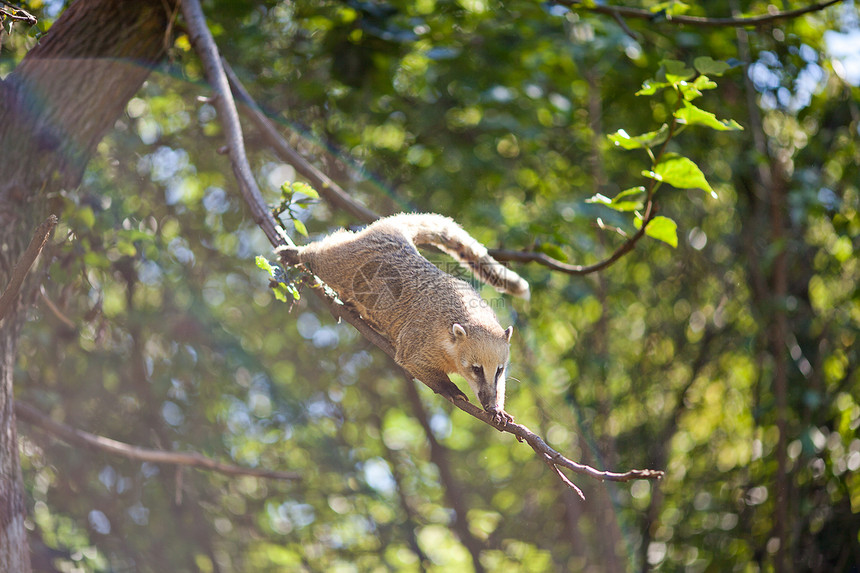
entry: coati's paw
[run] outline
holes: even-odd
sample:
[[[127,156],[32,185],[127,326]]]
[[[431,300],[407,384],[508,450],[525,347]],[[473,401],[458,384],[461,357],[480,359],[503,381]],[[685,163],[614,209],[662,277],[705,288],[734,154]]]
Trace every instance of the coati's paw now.
[[[514,421],[514,417],[503,410],[486,410],[493,415],[493,420],[492,418],[494,424],[503,427],[510,423]]]

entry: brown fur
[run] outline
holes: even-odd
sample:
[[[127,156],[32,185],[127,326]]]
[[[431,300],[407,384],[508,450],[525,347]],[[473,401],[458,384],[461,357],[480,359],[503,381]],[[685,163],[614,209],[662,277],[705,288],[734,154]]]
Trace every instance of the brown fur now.
[[[529,291],[527,282],[491,258],[485,248],[449,218],[433,214],[402,214],[379,220],[358,233],[341,230],[305,247],[282,247],[278,252],[285,263],[304,265],[337,293],[346,304],[353,305],[366,320],[390,340],[396,351],[396,361],[415,377],[438,393],[468,400],[447,375],[455,372],[466,378],[484,408],[494,414],[497,422],[513,420],[504,410],[505,390],[505,371],[508,361],[512,328],[503,329],[491,308],[468,283],[444,273],[419,253],[415,244],[432,244],[453,256],[482,280],[499,290],[527,298]]]

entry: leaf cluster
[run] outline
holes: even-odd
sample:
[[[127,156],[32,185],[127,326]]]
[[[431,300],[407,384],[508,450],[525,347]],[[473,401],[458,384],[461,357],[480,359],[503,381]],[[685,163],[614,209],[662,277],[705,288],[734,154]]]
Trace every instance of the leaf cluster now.
[[[619,212],[633,211],[635,216],[634,223],[637,229],[644,228],[646,235],[677,247],[677,223],[668,217],[652,215],[652,206],[657,191],[663,182],[679,189],[701,189],[717,199],[717,194],[708,182],[700,168],[690,159],[680,154],[667,151],[671,142],[688,126],[697,125],[720,131],[738,131],[743,129],[735,120],[718,120],[714,114],[701,109],[690,102],[702,95],[702,91],[716,89],[718,85],[707,75],[720,76],[733,67],[728,63],[703,56],[695,59],[693,70],[679,60],[664,60],[654,79],[645,81],[636,96],[654,96],[665,90],[671,93],[670,102],[675,101],[671,121],[663,124],[656,130],[634,136],[621,129],[607,137],[616,146],[626,150],[644,150],[651,162],[650,168],[642,171],[641,175],[651,180],[647,186],[638,186],[627,189],[610,198],[598,193],[586,201],[602,205]],[[647,201],[648,207],[647,214],[641,214]],[[645,199],[633,200],[643,195]]]

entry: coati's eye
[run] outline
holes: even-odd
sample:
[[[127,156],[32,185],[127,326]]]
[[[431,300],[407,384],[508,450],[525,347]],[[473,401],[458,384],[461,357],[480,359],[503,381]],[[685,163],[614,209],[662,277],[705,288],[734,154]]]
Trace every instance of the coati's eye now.
[[[481,375],[483,371],[481,366],[477,365],[473,365],[471,368],[472,372],[477,376]]]
[[[500,377],[503,372],[505,367],[503,366],[499,366],[497,369],[495,377],[497,379]]]

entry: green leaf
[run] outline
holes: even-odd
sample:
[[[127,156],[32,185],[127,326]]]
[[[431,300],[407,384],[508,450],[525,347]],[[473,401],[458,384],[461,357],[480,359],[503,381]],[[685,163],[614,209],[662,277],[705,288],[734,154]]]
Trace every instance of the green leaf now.
[[[646,188],[643,186],[637,186],[632,188],[627,189],[619,193],[612,201],[618,201],[619,199],[646,192]]]
[[[645,234],[650,237],[666,243],[676,249],[678,243],[677,234],[677,224],[673,220],[663,216],[655,216],[648,224],[645,229]],[[637,219],[636,221],[637,227],[641,228],[642,222]]]
[[[286,295],[288,291],[287,285],[282,284],[278,284],[272,289],[275,297],[277,301],[283,302],[287,302],[287,297]]]
[[[255,256],[255,262],[257,267],[268,272],[273,278],[276,270],[267,258],[259,255]]]
[[[712,81],[709,77],[704,75],[700,75],[694,80],[693,84],[696,89],[701,90],[707,90],[714,89],[718,87],[716,83]]]
[[[687,67],[683,62],[675,60],[665,60],[661,61],[661,67],[657,75],[657,80],[664,80],[671,84],[675,84],[679,82],[686,81],[694,77],[695,71]]]
[[[642,143],[636,140],[632,137],[623,129],[619,129],[615,133],[607,135],[607,138],[616,145],[628,150],[633,149],[637,149],[646,147]]]
[[[726,62],[717,60],[707,56],[696,57],[693,65],[698,72],[704,75],[722,76],[732,66]]]
[[[302,221],[297,219],[293,219],[292,221],[297,232],[306,237],[308,236],[308,231],[305,225]]]
[[[690,101],[701,96],[703,90],[715,89],[718,85],[706,76],[700,75],[692,82],[680,82],[676,84],[682,95],[684,100]]]
[[[281,186],[281,190],[284,197],[291,197],[297,193],[302,194],[312,199],[319,199],[319,194],[312,186],[304,182],[298,181],[291,182],[286,180]]]
[[[625,130],[620,129],[613,134],[607,135],[607,138],[616,145],[628,150],[648,148],[662,143],[668,135],[668,124],[663,124],[660,129],[637,136],[630,136]]]
[[[703,125],[719,131],[733,131],[744,130],[735,120],[720,120],[713,114],[697,107],[687,101],[684,101],[684,107],[675,112],[675,116],[681,123],[689,125]]]
[[[643,171],[642,175],[671,185],[679,189],[698,188],[708,192],[716,199],[716,194],[705,178],[703,173],[694,162],[687,158],[676,154],[671,153],[665,155],[663,159],[655,166],[653,171]]]
[[[646,80],[643,84],[641,89],[634,94],[638,96],[641,95],[653,95],[659,90],[670,86],[671,84],[667,82],[658,82],[654,80]]]
[[[300,193],[312,199],[319,199],[319,194],[313,187],[306,183],[298,181],[293,182],[291,186],[294,193]]]

